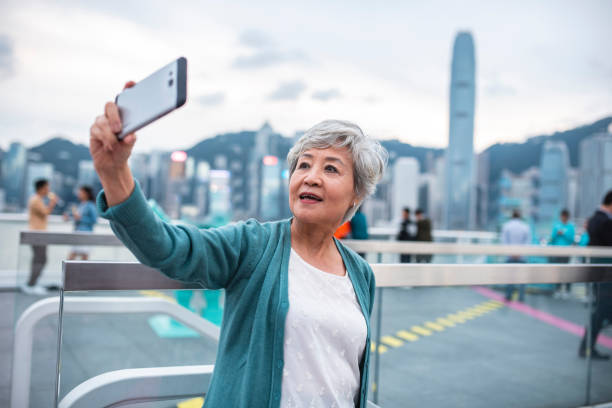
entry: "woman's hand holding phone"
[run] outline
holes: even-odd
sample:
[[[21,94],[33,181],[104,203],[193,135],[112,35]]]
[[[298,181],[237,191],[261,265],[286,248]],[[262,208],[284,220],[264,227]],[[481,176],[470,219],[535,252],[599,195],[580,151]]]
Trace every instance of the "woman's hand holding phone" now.
[[[90,151],[95,168],[105,192],[106,199],[109,206],[118,204],[126,200],[134,189],[133,177],[128,165],[128,160],[137,137],[133,132],[120,141],[116,135],[121,131],[122,125],[118,108],[114,102],[106,102],[104,113],[96,118],[90,129]],[[124,89],[133,87],[135,83],[130,81],[125,84]]]

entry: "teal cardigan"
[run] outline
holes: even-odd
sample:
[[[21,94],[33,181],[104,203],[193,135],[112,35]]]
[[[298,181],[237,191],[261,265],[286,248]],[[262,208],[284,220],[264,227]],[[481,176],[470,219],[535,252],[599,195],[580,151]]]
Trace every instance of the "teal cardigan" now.
[[[109,220],[113,231],[142,263],[158,269],[169,277],[185,282],[196,283],[208,289],[225,289],[225,307],[216,362],[210,386],[205,399],[205,407],[280,407],[285,319],[289,307],[288,290],[288,266],[291,246],[290,227],[291,220],[263,223],[251,220],[218,228],[201,230],[189,225],[172,225],[163,221],[152,212],[137,182],[135,189],[126,201],[109,208],[103,191],[98,195],[97,204],[101,216]],[[370,316],[372,311],[375,288],[374,276],[369,264],[354,252],[336,240],[336,245],[343,259],[367,325],[367,338],[363,357],[360,363],[361,381],[358,407],[365,408],[368,388],[368,373],[370,350]]]

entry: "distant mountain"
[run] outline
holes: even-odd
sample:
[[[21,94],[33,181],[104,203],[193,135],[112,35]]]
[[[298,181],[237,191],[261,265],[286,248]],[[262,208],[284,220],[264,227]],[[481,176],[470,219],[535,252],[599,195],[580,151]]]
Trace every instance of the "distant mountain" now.
[[[445,149],[422,147],[415,146],[396,140],[384,140],[380,142],[384,148],[389,152],[389,164],[393,164],[396,158],[401,157],[414,157],[419,161],[421,173],[430,170],[427,166],[434,164],[427,161],[442,156],[444,153]]]
[[[491,146],[484,151],[489,153],[490,169],[489,179],[493,182],[497,180],[503,169],[507,169],[517,174],[533,166],[539,165],[542,146],[546,140],[564,141],[568,147],[571,165],[577,168],[580,142],[596,133],[605,132],[612,121],[612,115],[587,125],[561,132],[533,137],[522,143],[499,143]],[[242,131],[238,132],[222,134],[203,140],[187,150],[188,155],[198,160],[206,160],[214,167],[215,156],[224,155],[228,161],[237,160],[247,163],[250,151],[254,148],[256,131]],[[81,144],[75,144],[61,137],[55,137],[40,145],[29,149],[29,160],[52,163],[57,171],[76,178],[78,174],[78,162],[82,160],[91,160],[88,147]],[[446,149],[431,148],[415,146],[396,140],[384,140],[380,142],[390,154],[390,164],[393,164],[397,157],[413,157],[419,160],[421,171],[428,171],[429,160],[442,156]],[[278,155],[284,159],[293,143],[293,139],[274,133],[272,142]],[[4,154],[0,149],[0,158]]]
[[[556,132],[550,135],[543,135],[530,138],[525,143],[510,143],[496,144],[486,149],[489,154],[490,169],[489,180],[496,181],[499,177],[503,169],[507,169],[516,174],[520,173],[532,166],[539,166],[542,148],[544,143],[549,140],[565,142],[568,148],[571,163],[572,167],[578,167],[579,145],[581,141],[597,133],[603,132],[607,131],[608,126],[612,123],[612,115],[587,125],[561,132]]]
[[[92,160],[87,146],[80,144],[75,144],[68,140],[61,137],[55,137],[37,146],[30,148],[28,152],[28,158],[30,161],[45,162],[53,164],[55,171],[59,172],[67,176],[70,176],[76,179],[78,176],[78,162],[84,160]]]

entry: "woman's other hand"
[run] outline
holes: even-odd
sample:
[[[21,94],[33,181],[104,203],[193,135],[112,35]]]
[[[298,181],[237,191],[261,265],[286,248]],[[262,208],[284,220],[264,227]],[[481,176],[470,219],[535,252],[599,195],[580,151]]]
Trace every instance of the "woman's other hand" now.
[[[90,151],[96,171],[104,188],[108,206],[112,206],[120,203],[129,197],[134,187],[133,177],[128,165],[128,160],[137,137],[134,133],[127,135],[123,140],[119,140],[116,135],[120,132],[122,126],[118,108],[114,102],[106,102],[104,113],[96,118],[90,129]],[[125,84],[124,89],[136,85],[132,80]]]

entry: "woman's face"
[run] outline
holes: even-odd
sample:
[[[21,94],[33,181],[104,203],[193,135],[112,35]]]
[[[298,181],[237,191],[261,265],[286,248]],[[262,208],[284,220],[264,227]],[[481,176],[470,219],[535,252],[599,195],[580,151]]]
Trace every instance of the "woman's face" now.
[[[347,148],[330,147],[325,149],[309,149],[299,157],[296,168],[289,181],[289,205],[293,214],[299,222],[320,224],[337,228],[340,224],[344,215],[357,199],[354,192],[354,186],[353,163],[352,158]]]
[[[77,195],[78,200],[81,201],[87,201],[88,197],[87,193],[82,189],[79,189]]]

